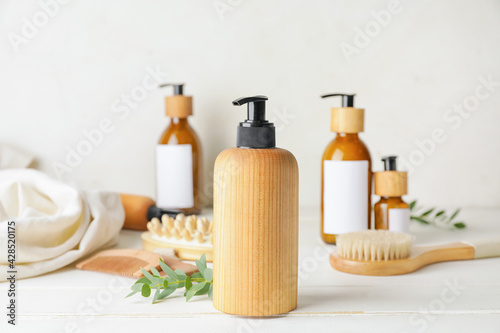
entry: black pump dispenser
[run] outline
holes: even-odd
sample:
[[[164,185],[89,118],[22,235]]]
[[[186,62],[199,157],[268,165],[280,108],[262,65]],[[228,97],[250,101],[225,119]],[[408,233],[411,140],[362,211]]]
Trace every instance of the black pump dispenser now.
[[[159,85],[160,89],[161,88],[169,86],[173,86],[174,94],[175,95],[183,95],[183,88],[184,84],[183,83],[177,84],[169,83]]]
[[[397,169],[396,162],[397,156],[386,156],[381,159],[384,164],[384,170],[387,171],[396,171]]]
[[[333,93],[331,94],[326,94],[321,96],[321,98],[324,98],[336,96],[342,96],[342,107],[354,107],[354,98],[355,94],[347,94],[337,93]]]
[[[266,101],[269,99],[265,96],[258,95],[256,96],[239,98],[233,101],[233,105],[238,106],[247,104],[247,119],[243,122],[241,122],[237,128],[237,147],[240,148],[263,149],[268,148],[275,148],[275,129],[274,124],[266,120],[265,113]]]

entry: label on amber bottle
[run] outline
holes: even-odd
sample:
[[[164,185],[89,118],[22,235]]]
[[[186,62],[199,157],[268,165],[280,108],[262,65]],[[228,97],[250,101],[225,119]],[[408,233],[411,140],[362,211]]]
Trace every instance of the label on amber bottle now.
[[[324,187],[323,200],[324,208],[323,217],[324,225],[323,232],[327,234],[340,234],[360,230],[364,230],[368,228],[368,171],[369,165],[368,161],[332,161],[328,160],[324,162]]]
[[[388,220],[389,230],[399,232],[410,233],[410,212],[409,208],[390,208],[388,214]]]
[[[194,206],[193,185],[193,164],[192,147],[190,144],[170,145],[159,144],[156,148],[156,198],[157,206],[161,208],[190,208]]]

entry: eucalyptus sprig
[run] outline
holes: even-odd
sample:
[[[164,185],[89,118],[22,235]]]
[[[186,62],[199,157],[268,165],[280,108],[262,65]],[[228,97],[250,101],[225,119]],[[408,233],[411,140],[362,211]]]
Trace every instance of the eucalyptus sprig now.
[[[194,296],[208,294],[209,297],[212,297],[213,284],[213,272],[212,268],[207,268],[206,258],[204,253],[199,260],[196,260],[196,265],[199,271],[188,277],[181,269],[172,270],[160,257],[160,265],[161,269],[168,276],[162,277],[159,271],[153,267],[151,269],[152,274],[143,268],[141,270],[144,276],[136,281],[131,287],[132,292],[125,297],[129,297],[140,292],[143,297],[149,297],[154,289],[154,294],[152,303],[165,298],[172,294],[176,289],[185,288],[184,296],[188,302]]]
[[[450,216],[443,210],[439,210],[435,208],[425,209],[420,208],[416,206],[418,200],[414,200],[409,205],[411,216],[411,220],[416,221],[422,224],[429,225],[449,227],[459,229],[467,228],[465,222],[455,220],[461,209],[456,209]]]

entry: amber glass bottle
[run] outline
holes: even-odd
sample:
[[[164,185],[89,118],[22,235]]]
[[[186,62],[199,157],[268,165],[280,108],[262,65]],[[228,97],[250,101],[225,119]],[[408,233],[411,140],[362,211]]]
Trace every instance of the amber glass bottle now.
[[[325,242],[335,244],[337,234],[360,230],[368,229],[370,225],[371,213],[371,159],[369,151],[358,135],[364,128],[364,110],[353,107],[354,95],[336,94],[330,94],[321,97],[343,96],[342,108],[332,108],[331,130],[337,134],[334,140],[329,143],[324,152],[322,159],[322,184],[321,207],[321,237]]]
[[[409,233],[410,217],[409,205],[403,201],[402,196],[407,194],[407,173],[398,171],[396,167],[396,156],[389,156],[382,158],[384,165],[384,171],[379,172],[375,172],[375,194],[380,195],[381,199],[374,205],[375,229],[381,229]]]
[[[166,115],[170,117],[170,124],[161,136],[156,151],[156,177],[157,183],[156,190],[158,207],[169,209],[178,209],[187,214],[198,214],[202,207],[201,185],[202,171],[202,150],[200,140],[188,121],[188,117],[192,115],[192,97],[184,96],[182,89],[183,85],[174,85],[174,96],[166,96]],[[161,87],[171,85],[167,84]]]

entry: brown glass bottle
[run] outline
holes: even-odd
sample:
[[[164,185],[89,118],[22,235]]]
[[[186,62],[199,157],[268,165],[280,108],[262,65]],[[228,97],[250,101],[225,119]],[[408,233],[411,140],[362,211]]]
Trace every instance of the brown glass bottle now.
[[[165,100],[166,114],[170,119],[170,124],[162,135],[156,149],[156,201],[158,207],[168,209],[176,209],[188,214],[198,214],[202,207],[202,152],[200,140],[188,121],[188,117],[193,114],[192,97],[183,95],[183,84],[164,84],[159,87],[174,86],[174,96],[167,96]]]
[[[366,227],[368,229],[370,225],[371,213],[371,180],[372,176],[371,169],[371,157],[368,149],[364,143],[360,139],[357,133],[338,133],[335,139],[331,141],[325,150],[322,159],[322,172],[321,219],[321,236],[323,240],[328,243],[335,244],[336,240],[336,234],[329,234],[324,232],[324,207],[329,203],[324,201],[324,161],[368,161],[368,171],[366,175],[368,182],[368,201]]]
[[[201,210],[202,206],[201,186],[202,172],[202,150],[200,141],[196,133],[190,125],[187,118],[177,118],[175,117],[170,119],[170,124],[161,136],[159,144],[166,145],[178,145],[187,144],[191,145],[192,154],[193,190],[193,199],[194,205],[188,208],[178,208],[182,211],[187,214],[199,214]],[[179,207],[169,207],[172,208],[177,208]]]
[[[375,194],[382,198],[374,205],[375,224],[374,222],[375,229],[379,229],[410,233],[410,214],[409,205],[402,200],[402,196],[407,194],[407,172],[397,171],[396,160],[397,156],[388,156],[381,159],[384,164],[384,171],[374,172]]]
[[[390,230],[389,209],[409,209],[409,205],[403,201],[401,197],[382,197],[374,206],[375,228],[376,229]]]

